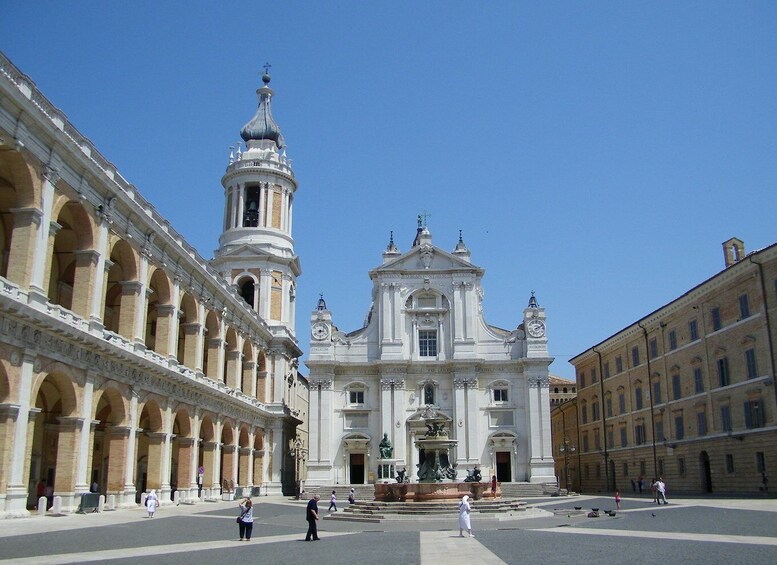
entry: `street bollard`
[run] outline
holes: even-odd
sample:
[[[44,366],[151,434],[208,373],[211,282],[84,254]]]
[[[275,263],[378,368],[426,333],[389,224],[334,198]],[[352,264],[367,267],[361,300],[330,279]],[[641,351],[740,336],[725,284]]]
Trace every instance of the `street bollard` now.
[[[103,512],[104,511],[105,503],[105,495],[100,495],[98,501],[97,511],[99,512]]]
[[[38,515],[41,516],[45,516],[46,514],[47,508],[47,504],[48,502],[46,497],[45,496],[41,496],[38,500],[37,511]]]

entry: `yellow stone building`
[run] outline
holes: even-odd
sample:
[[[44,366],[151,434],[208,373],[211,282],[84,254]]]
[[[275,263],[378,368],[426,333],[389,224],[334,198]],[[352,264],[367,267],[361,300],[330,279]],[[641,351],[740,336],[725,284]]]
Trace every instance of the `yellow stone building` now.
[[[247,151],[230,158],[225,177],[225,225],[216,259],[210,265],[98,151],[35,86],[32,81],[0,53],[0,325],[0,516],[25,516],[43,492],[59,499],[64,512],[77,510],[83,494],[96,490],[118,507],[138,504],[143,491],[157,488],[163,501],[193,502],[239,489],[271,493],[291,490],[306,448],[307,381],[297,373],[298,346],[293,327],[295,282],[300,271],[291,236],[291,209],[296,186],[290,164],[280,151],[283,137],[259,140],[263,127],[276,127],[269,112],[269,76],[260,90],[259,112],[242,132]]]
[[[631,479],[643,478],[648,489],[652,477],[662,476],[670,492],[755,494],[761,492],[769,475],[777,470],[777,388],[775,384],[775,345],[777,321],[777,243],[746,255],[743,242],[734,238],[724,243],[725,269],[687,292],[572,359],[578,384],[576,449],[581,492],[631,491]]]

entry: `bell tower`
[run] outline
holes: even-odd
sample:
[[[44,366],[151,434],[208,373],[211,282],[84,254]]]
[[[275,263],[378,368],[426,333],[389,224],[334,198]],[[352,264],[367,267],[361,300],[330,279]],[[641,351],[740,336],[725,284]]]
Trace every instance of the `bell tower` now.
[[[258,109],[253,117],[240,131],[245,148],[238,144],[237,150],[231,149],[227,168],[222,180],[225,202],[222,234],[212,264],[269,326],[284,326],[292,336],[294,331],[296,279],[301,273],[299,258],[295,255],[292,234],[293,201],[297,186],[290,160],[286,156],[284,138],[271,113],[271,102],[274,92],[269,86],[271,79],[266,65],[262,80],[264,85],[258,89]]]

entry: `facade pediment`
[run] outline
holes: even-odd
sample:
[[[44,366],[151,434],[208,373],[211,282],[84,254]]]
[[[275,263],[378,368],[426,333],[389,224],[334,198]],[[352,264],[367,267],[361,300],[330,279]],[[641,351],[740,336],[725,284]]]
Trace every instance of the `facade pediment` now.
[[[484,270],[438,247],[426,244],[412,248],[406,253],[373,270],[370,275],[375,276],[387,273],[406,273],[416,271],[420,277],[426,272],[433,271],[466,271],[483,275]]]

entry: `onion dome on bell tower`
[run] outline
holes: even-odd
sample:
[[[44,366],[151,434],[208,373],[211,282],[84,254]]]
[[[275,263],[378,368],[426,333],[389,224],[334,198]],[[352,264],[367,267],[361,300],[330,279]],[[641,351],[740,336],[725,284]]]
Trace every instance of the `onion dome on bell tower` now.
[[[295,313],[296,279],[301,273],[299,258],[295,253],[292,232],[293,205],[297,188],[291,161],[286,155],[285,141],[271,113],[271,103],[274,93],[270,86],[269,65],[265,65],[265,71],[262,77],[263,85],[257,91],[259,101],[255,116],[239,131],[246,148],[238,142],[237,151],[231,150],[222,183],[225,201],[222,233],[219,239],[219,246],[211,263],[229,283],[236,286],[238,291],[263,319],[268,320],[273,327],[284,327],[293,333]]]

